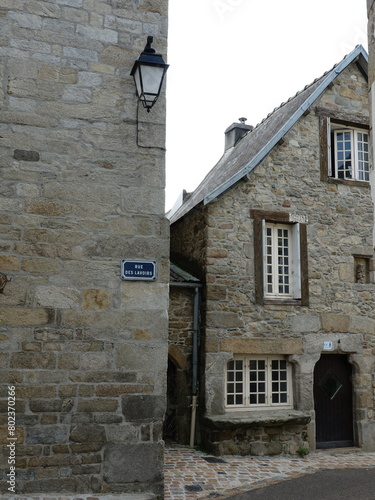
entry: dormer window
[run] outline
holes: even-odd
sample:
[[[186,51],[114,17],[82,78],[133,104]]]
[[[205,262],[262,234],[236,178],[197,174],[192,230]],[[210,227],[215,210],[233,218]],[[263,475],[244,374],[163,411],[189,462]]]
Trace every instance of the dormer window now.
[[[351,115],[322,108],[317,108],[316,112],[320,117],[320,150],[321,180],[330,182],[350,184],[356,183],[359,186],[369,186],[370,167],[369,160],[369,126],[367,117],[356,115]]]
[[[368,132],[362,129],[343,128],[332,123],[331,126],[331,164],[328,169],[328,175],[336,179],[364,181],[369,181],[369,139]]]

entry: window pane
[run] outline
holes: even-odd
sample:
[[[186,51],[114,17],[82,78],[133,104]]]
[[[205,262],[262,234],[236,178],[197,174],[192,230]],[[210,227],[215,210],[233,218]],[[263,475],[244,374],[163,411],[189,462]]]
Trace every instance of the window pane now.
[[[368,147],[368,134],[360,132],[357,133],[357,180],[369,181],[369,170]]]
[[[243,404],[244,395],[243,372],[243,360],[232,360],[227,363],[227,376],[226,393],[226,397],[227,405],[234,405]]]
[[[250,393],[256,393],[257,391],[257,384],[255,383],[250,383]]]

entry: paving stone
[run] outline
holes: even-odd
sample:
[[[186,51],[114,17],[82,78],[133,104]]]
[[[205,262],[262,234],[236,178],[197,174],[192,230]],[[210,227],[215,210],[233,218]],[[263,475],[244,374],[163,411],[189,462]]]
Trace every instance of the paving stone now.
[[[350,468],[375,468],[375,453],[364,453],[355,448],[318,451],[310,454],[304,458],[285,456],[270,457],[225,455],[218,461],[211,460],[210,456],[202,452],[187,447],[175,446],[165,448],[164,458],[165,500],[197,500],[203,498],[213,498],[218,499],[285,480],[293,479],[327,469]]]

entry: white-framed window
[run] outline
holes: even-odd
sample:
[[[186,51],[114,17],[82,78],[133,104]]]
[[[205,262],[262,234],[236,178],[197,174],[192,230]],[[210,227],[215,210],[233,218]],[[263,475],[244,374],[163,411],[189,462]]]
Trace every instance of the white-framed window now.
[[[240,409],[273,407],[286,407],[291,408],[293,403],[291,378],[292,374],[291,366],[283,356],[236,356],[226,364],[226,383],[225,404],[227,409]]]
[[[330,163],[328,167],[328,175],[331,177],[344,180],[369,181],[369,133],[364,129],[349,128],[337,125],[331,123],[329,139],[330,143],[331,153]]]
[[[263,221],[263,268],[264,296],[270,298],[291,298],[295,299],[301,297],[300,247],[299,224],[282,224]]]

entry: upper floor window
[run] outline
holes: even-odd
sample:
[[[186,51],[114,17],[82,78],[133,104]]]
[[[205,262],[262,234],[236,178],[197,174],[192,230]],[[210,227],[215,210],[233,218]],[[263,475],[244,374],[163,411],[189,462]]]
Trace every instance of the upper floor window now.
[[[338,179],[365,181],[369,181],[369,138],[368,134],[365,130],[344,128],[340,128],[336,129],[332,123],[331,127],[332,131],[331,136],[331,164],[328,173],[331,177]]]
[[[270,223],[265,223],[263,241],[264,239],[264,270],[265,296],[272,297],[288,297],[292,298],[295,294],[299,299],[300,293],[299,242],[293,240],[298,238],[298,232],[299,228],[298,224],[289,225]]]
[[[259,210],[251,210],[251,215],[254,220],[254,260],[255,302],[262,304],[270,301],[274,302],[281,300],[284,304],[288,302],[292,305],[300,305],[307,306],[309,301],[308,286],[307,232],[306,223],[294,222],[298,220],[308,220],[303,214],[292,214],[280,212],[266,212]]]
[[[320,153],[321,179],[328,182],[355,183],[359,186],[369,186],[369,129],[368,118],[363,116],[347,114],[342,112],[337,112],[323,108],[317,108],[316,111],[320,118]]]

